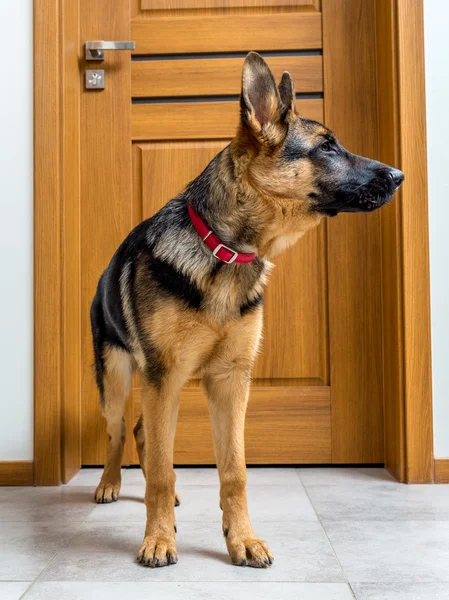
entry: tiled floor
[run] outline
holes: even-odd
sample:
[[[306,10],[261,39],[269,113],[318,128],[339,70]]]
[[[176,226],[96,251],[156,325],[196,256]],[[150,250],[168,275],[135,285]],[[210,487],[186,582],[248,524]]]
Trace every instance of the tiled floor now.
[[[178,531],[177,540],[179,560],[177,565],[160,569],[149,569],[138,565],[135,559],[143,534],[145,518],[143,477],[139,469],[124,470],[121,498],[118,503],[96,506],[91,499],[101,474],[100,470],[83,470],[68,485],[61,488],[0,488],[0,599],[5,600],[65,600],[106,599],[111,600],[169,599],[174,600],[232,599],[286,600],[449,600],[449,486],[408,486],[397,484],[383,469],[248,469],[248,489],[250,512],[256,533],[268,541],[275,557],[274,566],[266,570],[234,567],[230,564],[221,532],[217,472],[213,469],[177,469],[177,489],[183,502],[176,510]]]

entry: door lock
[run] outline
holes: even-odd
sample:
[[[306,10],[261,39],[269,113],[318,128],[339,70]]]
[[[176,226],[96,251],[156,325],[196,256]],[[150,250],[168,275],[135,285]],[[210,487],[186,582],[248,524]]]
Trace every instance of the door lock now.
[[[85,75],[85,86],[87,90],[103,90],[105,87],[105,74],[104,70],[86,70]]]
[[[104,61],[104,50],[135,50],[135,42],[131,41],[87,41],[85,44],[85,59],[88,61]]]

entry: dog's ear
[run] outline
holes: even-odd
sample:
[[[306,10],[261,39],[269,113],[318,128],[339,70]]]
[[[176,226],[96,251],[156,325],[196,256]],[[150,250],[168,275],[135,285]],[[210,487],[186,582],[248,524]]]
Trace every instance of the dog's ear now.
[[[248,126],[257,136],[262,135],[264,138],[273,125],[279,124],[285,111],[281,99],[279,91],[277,87],[273,76],[268,66],[261,56],[254,52],[250,52],[247,56],[243,66],[241,100],[240,98],[242,123]]]
[[[279,86],[279,91],[281,100],[283,105],[287,110],[293,112],[296,116],[295,98],[296,98],[293,79],[288,71],[283,73]]]

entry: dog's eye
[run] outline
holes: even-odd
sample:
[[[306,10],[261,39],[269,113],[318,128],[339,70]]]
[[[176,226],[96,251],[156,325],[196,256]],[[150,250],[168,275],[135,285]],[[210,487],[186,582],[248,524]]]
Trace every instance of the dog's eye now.
[[[334,149],[332,145],[329,141],[326,141],[321,144],[320,149],[324,152],[330,152],[334,151]]]

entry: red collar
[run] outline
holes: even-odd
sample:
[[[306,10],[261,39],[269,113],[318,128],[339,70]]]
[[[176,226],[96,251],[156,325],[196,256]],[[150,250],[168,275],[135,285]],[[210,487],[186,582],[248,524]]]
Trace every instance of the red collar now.
[[[205,244],[212,250],[212,254],[218,259],[228,264],[234,263],[248,263],[254,260],[256,257],[256,253],[239,253],[224,245],[218,236],[212,232],[206,224],[194,210],[189,202],[188,207],[189,215],[193,225]]]

